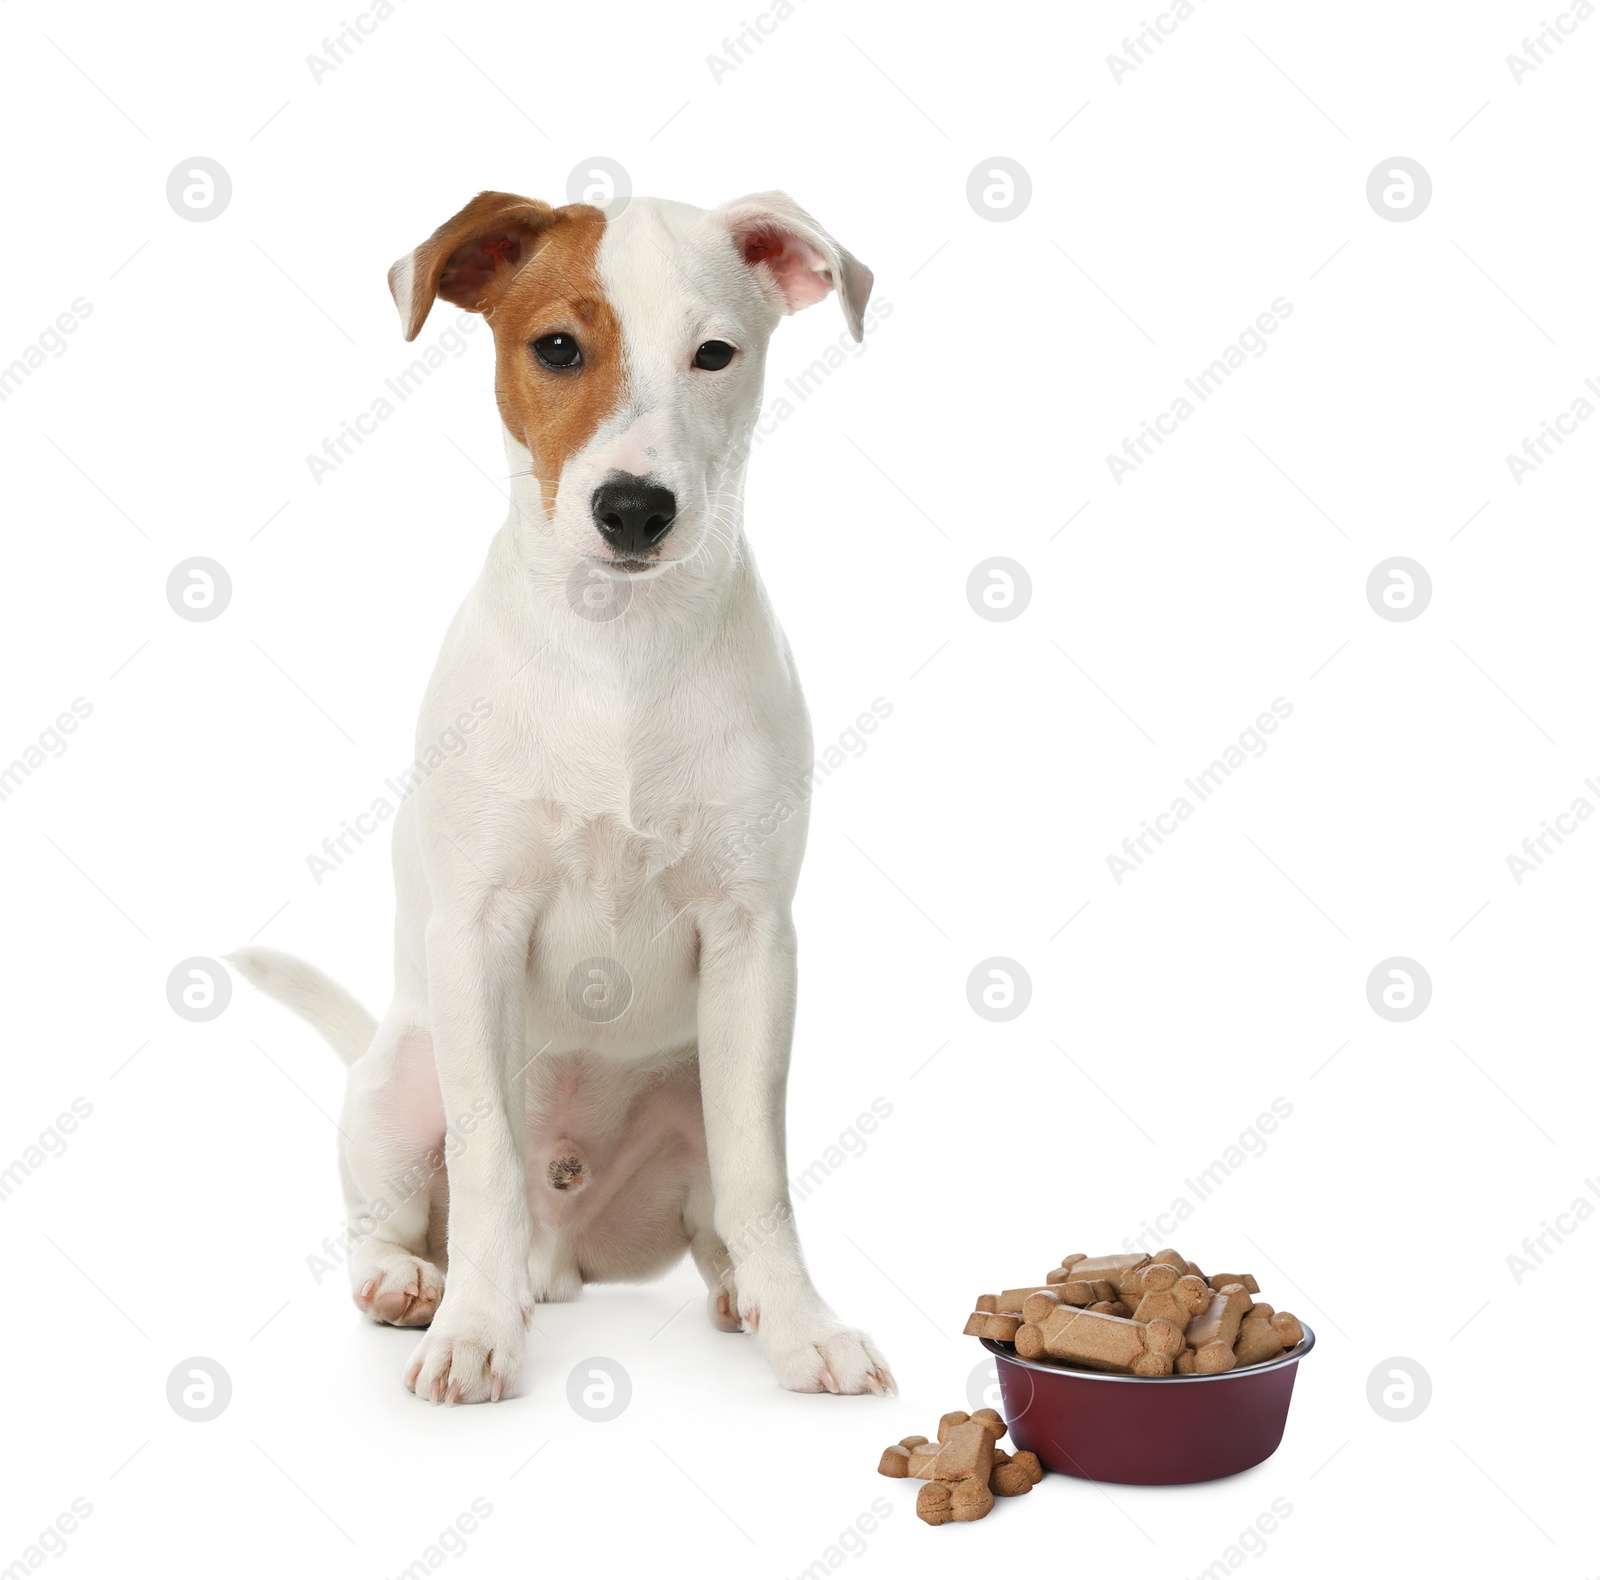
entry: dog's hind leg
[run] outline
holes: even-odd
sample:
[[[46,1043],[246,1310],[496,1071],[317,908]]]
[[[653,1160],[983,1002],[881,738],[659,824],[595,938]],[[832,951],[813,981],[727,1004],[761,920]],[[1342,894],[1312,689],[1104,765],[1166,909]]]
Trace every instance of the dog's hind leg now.
[[[351,1071],[342,1121],[341,1173],[350,1214],[351,1251],[349,1261],[352,1293],[358,1307],[377,1321],[400,1326],[427,1326],[444,1294],[444,1275],[437,1259],[445,1242],[444,1225],[433,1220],[444,1208],[444,1113],[434,1066],[431,1036],[416,1013],[396,1004],[380,1027],[370,1049]]]
[[[341,1125],[340,1171],[346,1205],[348,1265],[357,1306],[378,1321],[407,1326],[426,1326],[442,1298],[444,1282],[438,1259],[444,1246],[447,1193],[442,1154],[445,1124],[422,994],[403,991],[380,1026],[350,994],[316,968],[273,949],[249,947],[229,954],[230,963],[259,988],[295,1011],[326,1036],[350,1067]],[[416,982],[420,972],[418,952],[403,929],[396,970],[401,982]],[[397,841],[397,865],[409,848]]]

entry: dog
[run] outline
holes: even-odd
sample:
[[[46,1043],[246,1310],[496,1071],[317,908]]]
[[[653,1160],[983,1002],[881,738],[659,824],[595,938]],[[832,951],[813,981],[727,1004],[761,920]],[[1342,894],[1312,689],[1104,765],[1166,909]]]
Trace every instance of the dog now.
[[[252,947],[229,957],[245,976],[318,1028],[349,1063],[339,1162],[353,1240],[349,1261],[355,1303],[377,1322],[426,1329],[403,1374],[415,1396],[438,1403],[493,1401],[515,1392],[534,1305],[576,1298],[585,1283],[644,1280],[693,1255],[716,1327],[753,1333],[783,1387],[801,1391],[893,1393],[893,1375],[870,1339],[835,1317],[806,1271],[786,1183],[784,1104],[796,1001],[796,937],[790,909],[805,841],[811,728],[793,663],[742,530],[742,488],[770,336],[781,317],[835,293],[859,342],[873,275],[784,193],[755,194],[714,210],[636,197],[618,214],[485,191],[392,267],[388,279],[408,342],[439,299],[485,316],[495,339],[497,401],[511,470],[511,510],[446,638],[420,713],[417,748],[461,740],[399,806],[392,835],[397,901],[394,999],[381,1024],[321,971],[276,951]]]

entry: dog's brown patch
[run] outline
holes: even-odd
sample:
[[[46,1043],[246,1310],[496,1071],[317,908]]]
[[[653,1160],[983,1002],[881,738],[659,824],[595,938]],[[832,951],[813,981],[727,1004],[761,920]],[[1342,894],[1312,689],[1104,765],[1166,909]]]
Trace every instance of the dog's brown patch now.
[[[626,382],[621,327],[612,304],[606,299],[598,277],[597,256],[606,221],[599,211],[578,204],[562,210],[491,316],[497,347],[497,398],[505,426],[529,449],[547,509],[552,509],[562,468],[625,398]],[[582,364],[576,371],[552,371],[540,365],[529,344],[542,335],[559,332],[573,336],[581,348]]]
[[[445,224],[391,274],[391,286],[406,318],[408,339],[416,337],[436,296],[487,316],[496,338],[496,398],[507,429],[529,450],[547,509],[552,508],[562,468],[625,397],[622,335],[616,313],[601,289],[596,258],[607,220],[601,210],[582,204],[558,208],[510,194],[485,192]],[[555,332],[573,336],[581,350],[581,366],[556,372],[541,365],[531,348],[531,341]]]
[[[553,1159],[547,1168],[547,1180],[551,1187],[558,1191],[567,1191],[581,1188],[587,1182],[583,1161],[574,1154]]]

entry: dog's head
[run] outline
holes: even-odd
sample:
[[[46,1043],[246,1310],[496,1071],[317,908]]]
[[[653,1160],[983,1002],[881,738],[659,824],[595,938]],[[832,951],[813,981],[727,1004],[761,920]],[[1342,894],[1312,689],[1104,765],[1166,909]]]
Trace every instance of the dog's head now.
[[[712,212],[654,199],[634,199],[615,220],[589,205],[553,206],[509,194],[484,192],[392,268],[388,277],[408,341],[417,337],[436,298],[485,314],[495,333],[498,405],[510,438],[524,451],[554,538],[569,554],[631,572],[689,559],[714,531],[729,488],[736,488],[760,403],[766,342],[780,317],[838,291],[850,332],[858,342],[873,275],[782,193],[755,194]]]

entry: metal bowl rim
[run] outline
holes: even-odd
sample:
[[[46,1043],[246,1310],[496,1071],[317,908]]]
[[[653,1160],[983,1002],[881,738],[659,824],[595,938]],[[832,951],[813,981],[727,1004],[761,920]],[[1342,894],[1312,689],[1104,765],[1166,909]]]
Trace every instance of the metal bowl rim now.
[[[1150,1378],[1078,1368],[1026,1359],[992,1339],[980,1338],[981,1346],[999,1359],[1028,1370],[1047,1374],[1108,1383],[1150,1385],[1195,1384],[1221,1384],[1231,1380],[1260,1375],[1273,1370],[1296,1364],[1315,1347],[1315,1332],[1310,1326],[1303,1323],[1304,1337],[1300,1343],[1273,1360],[1220,1373],[1173,1375]]]

